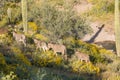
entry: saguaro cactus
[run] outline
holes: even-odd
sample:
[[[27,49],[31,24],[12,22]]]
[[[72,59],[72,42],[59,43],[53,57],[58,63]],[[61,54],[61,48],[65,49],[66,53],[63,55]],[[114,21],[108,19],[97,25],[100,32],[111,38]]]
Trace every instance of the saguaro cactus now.
[[[119,58],[120,56],[120,22],[119,17],[120,19],[119,14],[119,0],[115,0],[115,30],[116,44],[116,51]]]
[[[12,17],[12,8],[9,8],[8,7],[7,12],[9,23],[11,23]]]
[[[22,13],[23,25],[24,31],[26,35],[27,32],[27,0],[21,0],[22,8]]]

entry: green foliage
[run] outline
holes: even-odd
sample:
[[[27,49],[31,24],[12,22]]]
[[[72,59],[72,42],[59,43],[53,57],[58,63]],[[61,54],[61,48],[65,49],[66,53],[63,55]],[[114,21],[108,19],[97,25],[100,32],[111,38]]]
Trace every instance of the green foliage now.
[[[16,24],[22,20],[21,9],[19,6],[18,7],[12,8],[12,21],[10,21],[14,24]]]
[[[114,56],[113,53],[103,48],[100,48],[97,46],[96,45],[87,43],[80,40],[74,40],[69,44],[68,49],[72,49],[73,50],[74,49],[73,53],[75,50],[76,52],[76,50],[81,52],[84,53],[88,54],[90,57],[90,61],[94,63],[102,63],[100,62],[104,63],[108,63],[112,61],[113,59],[111,58],[115,58],[115,54]]]
[[[30,31],[36,32],[37,30],[37,25],[33,22],[28,22],[28,24]]]
[[[71,60],[70,59],[70,64],[69,64],[73,71],[73,72],[84,73],[95,74],[100,72],[100,68],[95,66],[91,63],[80,62],[82,61],[75,59],[77,58],[73,56]]]
[[[104,76],[102,76],[102,80],[120,80],[120,78],[119,73],[112,72],[110,71],[106,71],[108,72],[104,72],[102,75]]]
[[[35,38],[42,41],[47,41],[48,40],[47,37],[46,37],[41,34],[35,34],[34,37]]]
[[[22,64],[16,67],[16,72],[15,72],[20,79],[21,80],[27,80],[25,79],[30,80],[34,80],[34,75],[35,77],[38,70],[37,68],[33,66],[29,66],[25,64]]]
[[[9,33],[9,32],[4,33],[6,34],[1,34],[0,37],[0,43],[3,45],[10,45],[12,42],[12,38]]]
[[[101,19],[102,17],[102,20],[108,17],[109,19],[110,17],[109,18],[110,15],[108,14],[112,13],[113,15],[114,11],[114,0],[88,0],[89,3],[90,1],[93,5],[94,3],[94,5],[91,10],[87,12],[87,15],[94,16],[96,19],[100,18]],[[107,15],[109,16],[106,16]]]
[[[17,79],[17,77],[14,73],[14,72],[11,71],[10,74],[6,75],[1,78],[0,79],[3,80],[13,80]]]
[[[25,64],[30,66],[31,64],[29,60],[23,55],[25,54],[22,54],[20,49],[15,47],[13,47],[11,48],[13,53],[12,52],[13,56],[10,57],[14,60],[15,60],[15,61],[18,65]]]
[[[60,65],[62,62],[62,57],[60,56],[56,56],[53,52],[49,51],[45,51],[47,52],[40,52],[35,55],[34,54],[34,59],[32,60],[34,60],[33,64],[37,66],[43,66],[41,67],[49,66],[53,66]]]
[[[31,36],[25,35],[30,38],[28,39],[27,37],[27,46],[25,47],[18,45],[14,44],[10,32],[9,33],[0,35],[0,42],[1,40],[0,51],[5,55],[3,56],[0,52],[0,72],[4,72],[0,74],[0,79],[11,80],[98,80],[94,78],[99,74],[100,75],[99,79],[102,77],[103,78],[102,80],[106,79],[107,80],[119,80],[120,64],[119,59],[117,60],[116,56],[111,52],[106,50],[106,49],[95,46],[97,45],[88,44],[77,39],[81,39],[85,35],[92,32],[92,31],[86,19],[81,16],[80,17],[73,11],[73,7],[76,5],[81,4],[79,3],[83,0],[28,0],[28,15],[27,19],[29,20],[28,25],[28,34]],[[18,24],[22,21],[21,9],[20,4],[21,0],[1,0],[0,6],[4,2],[4,6],[0,7],[0,27],[7,27],[9,20],[8,22],[7,9],[12,7],[12,11],[8,11],[9,17],[10,19],[11,17],[11,22],[13,25],[17,25],[18,31],[23,27],[21,23],[21,25]],[[44,52],[35,50],[33,43],[29,44],[29,42],[31,42],[32,37],[34,37],[38,39],[46,42],[48,41],[52,41],[55,43],[65,44],[66,48],[67,46],[68,61],[65,61],[61,55],[56,56],[53,52],[48,51]],[[89,13],[88,11],[87,15],[91,15],[99,17],[99,16],[113,13],[114,9],[114,0],[88,0],[94,4],[93,8]],[[88,54],[90,57],[90,63],[81,62],[74,57],[71,58],[69,55],[73,55],[76,50]],[[106,78],[102,76],[105,76],[104,75],[109,77]],[[27,53],[31,54],[28,56]],[[30,57],[29,60],[27,57]],[[105,63],[107,64],[102,64]],[[37,68],[39,67],[40,69]]]
[[[104,58],[100,55],[99,48],[98,48],[94,45],[83,42],[84,41],[77,40],[74,46],[75,49],[76,47],[78,51],[79,50],[81,52],[86,53],[90,55],[90,59],[93,63],[97,63],[102,62],[104,63]]]
[[[72,48],[70,47],[73,46],[75,43],[75,39],[72,37],[64,37],[63,42],[68,48]]]
[[[8,20],[6,16],[4,19],[3,17],[1,21],[0,22],[0,27],[4,27],[8,22]]]
[[[120,65],[119,58],[118,60],[114,60],[113,62],[108,65],[108,69],[113,72],[117,72],[115,73],[120,72]]]
[[[72,36],[77,39],[83,38],[82,37],[86,34],[87,34],[91,32],[91,28],[87,25],[89,24],[86,24],[86,20],[82,18],[79,18],[71,8],[64,7],[64,10],[57,9],[56,6],[50,6],[49,3],[46,2],[42,3],[42,4],[40,8],[40,14],[41,20],[40,18],[41,26],[44,26],[50,33],[48,34],[44,33],[44,35],[48,35],[47,36],[50,40],[51,41],[57,42],[59,39],[63,39],[63,38],[68,36]]]
[[[4,70],[3,71],[6,69],[7,65],[3,55],[2,54],[1,52],[0,55],[0,71]]]
[[[1,60],[0,65],[0,72],[4,72],[2,73],[7,74],[12,70],[15,70],[15,67],[7,64],[6,58],[0,53],[0,62]]]
[[[47,79],[51,80],[70,80],[66,78],[67,79],[64,79],[62,75],[57,74],[53,72],[49,69],[45,68],[39,68],[36,74],[36,76],[34,76],[34,79],[37,80],[49,80]]]
[[[18,4],[13,1],[8,2],[10,1],[3,1],[3,3],[2,1],[3,5],[4,6],[0,7],[1,11],[0,9],[1,22],[2,20],[1,24],[3,24],[0,26],[5,26],[9,21],[10,18],[12,24],[14,24],[21,20],[21,13],[19,5],[16,5]],[[15,0],[17,1],[19,0]]]

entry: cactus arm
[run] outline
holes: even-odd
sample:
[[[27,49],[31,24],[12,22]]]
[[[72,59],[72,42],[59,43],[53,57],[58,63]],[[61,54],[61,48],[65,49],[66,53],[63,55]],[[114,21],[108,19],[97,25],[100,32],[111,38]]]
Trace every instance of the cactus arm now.
[[[119,17],[120,19],[119,14],[119,0],[115,0],[115,32],[116,44],[116,48],[117,56],[120,57],[120,22]]]
[[[22,14],[23,26],[25,34],[27,34],[27,0],[21,0],[22,8]]]

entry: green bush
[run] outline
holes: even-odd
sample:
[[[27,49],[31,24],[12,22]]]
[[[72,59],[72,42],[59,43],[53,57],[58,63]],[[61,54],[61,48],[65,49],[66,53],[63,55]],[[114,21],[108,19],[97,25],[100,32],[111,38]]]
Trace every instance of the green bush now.
[[[21,51],[19,48],[15,47],[11,47],[11,51],[6,57],[6,59],[7,63],[16,65],[17,66],[22,65],[20,64],[25,64],[29,66],[31,65],[31,64],[27,57],[25,55],[24,57],[24,53],[23,55]]]
[[[7,26],[5,25],[9,22],[8,21],[7,17],[3,18],[2,19],[0,22],[0,27],[2,27]]]
[[[120,80],[120,78],[119,73],[114,72],[110,71],[105,71],[107,72],[103,72],[102,75],[102,80]]]
[[[60,56],[56,56],[53,52],[49,51],[45,51],[47,52],[41,52],[40,54],[40,52],[35,55],[34,56],[33,62],[34,60],[33,64],[37,66],[43,66],[41,67],[49,66],[53,66],[60,65],[62,62],[62,57]]]
[[[72,8],[64,6],[61,6],[65,9],[64,10],[60,10],[56,8],[56,6],[49,5],[51,4],[48,2],[43,2],[40,7],[40,13],[39,17],[40,17],[39,23],[41,23],[40,26],[44,26],[50,33],[44,33],[42,34],[47,36],[45,37],[47,37],[51,40],[50,41],[56,42],[55,43],[59,41],[61,39],[63,40],[64,37],[68,37],[71,36],[77,39],[79,39],[83,37],[85,35],[92,32],[92,30],[88,24],[86,23],[86,19],[81,17],[78,17],[74,11],[73,12]],[[42,33],[42,30],[41,31]]]
[[[13,74],[15,73],[11,71],[10,74],[3,76],[0,78],[2,80],[18,80],[16,74]]]
[[[28,80],[34,80],[34,76],[35,77],[38,70],[38,68],[33,66],[29,66],[25,64],[22,64],[16,67],[16,69],[15,73],[16,73],[20,80],[25,80],[23,79]]]
[[[90,56],[90,61],[94,63],[99,63],[100,62],[104,63],[105,59],[105,58],[101,56],[100,52],[98,47],[92,44],[86,43],[82,41],[78,40],[76,40],[75,45],[72,47],[74,48],[81,52],[86,53]]]
[[[2,53],[0,53],[0,71],[4,71],[5,70],[7,66],[4,56],[3,57]]]
[[[112,71],[113,72],[117,72],[115,73],[120,72],[120,65],[119,58],[118,60],[114,60],[112,63],[108,64],[108,70]]]
[[[100,68],[96,66],[95,67],[92,63],[88,63],[82,62],[79,60],[77,60],[75,56],[71,56],[73,57],[71,58],[69,66],[71,67],[73,72],[81,73],[82,74],[87,73],[91,74],[95,74],[100,72]]]
[[[111,0],[88,0],[89,3],[90,1],[93,5],[94,3],[94,5],[91,10],[90,9],[87,13],[87,15],[94,16],[97,20],[99,17],[99,21],[102,17],[102,21],[104,19],[111,18],[109,17],[110,15],[108,14],[112,13],[113,15],[114,9],[114,0],[109,1]],[[106,16],[107,15],[109,16]]]

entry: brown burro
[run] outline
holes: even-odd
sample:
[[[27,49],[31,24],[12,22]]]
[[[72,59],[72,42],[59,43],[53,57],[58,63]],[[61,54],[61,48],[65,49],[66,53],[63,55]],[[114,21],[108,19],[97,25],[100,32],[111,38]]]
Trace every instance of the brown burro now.
[[[49,49],[52,48],[52,49],[57,56],[57,52],[61,52],[62,55],[65,55],[66,51],[66,47],[64,45],[60,44],[56,44],[48,43],[48,47]]]
[[[77,51],[76,53],[75,51],[75,56],[81,61],[90,62],[89,55],[82,53]]]
[[[36,46],[36,49],[43,49],[43,51],[49,50],[48,49],[47,44],[45,42],[35,39],[33,39]]]
[[[24,34],[17,33],[13,31],[12,34],[13,32],[13,36],[17,42],[17,43],[21,42],[25,45],[23,46],[26,46],[26,38]]]

